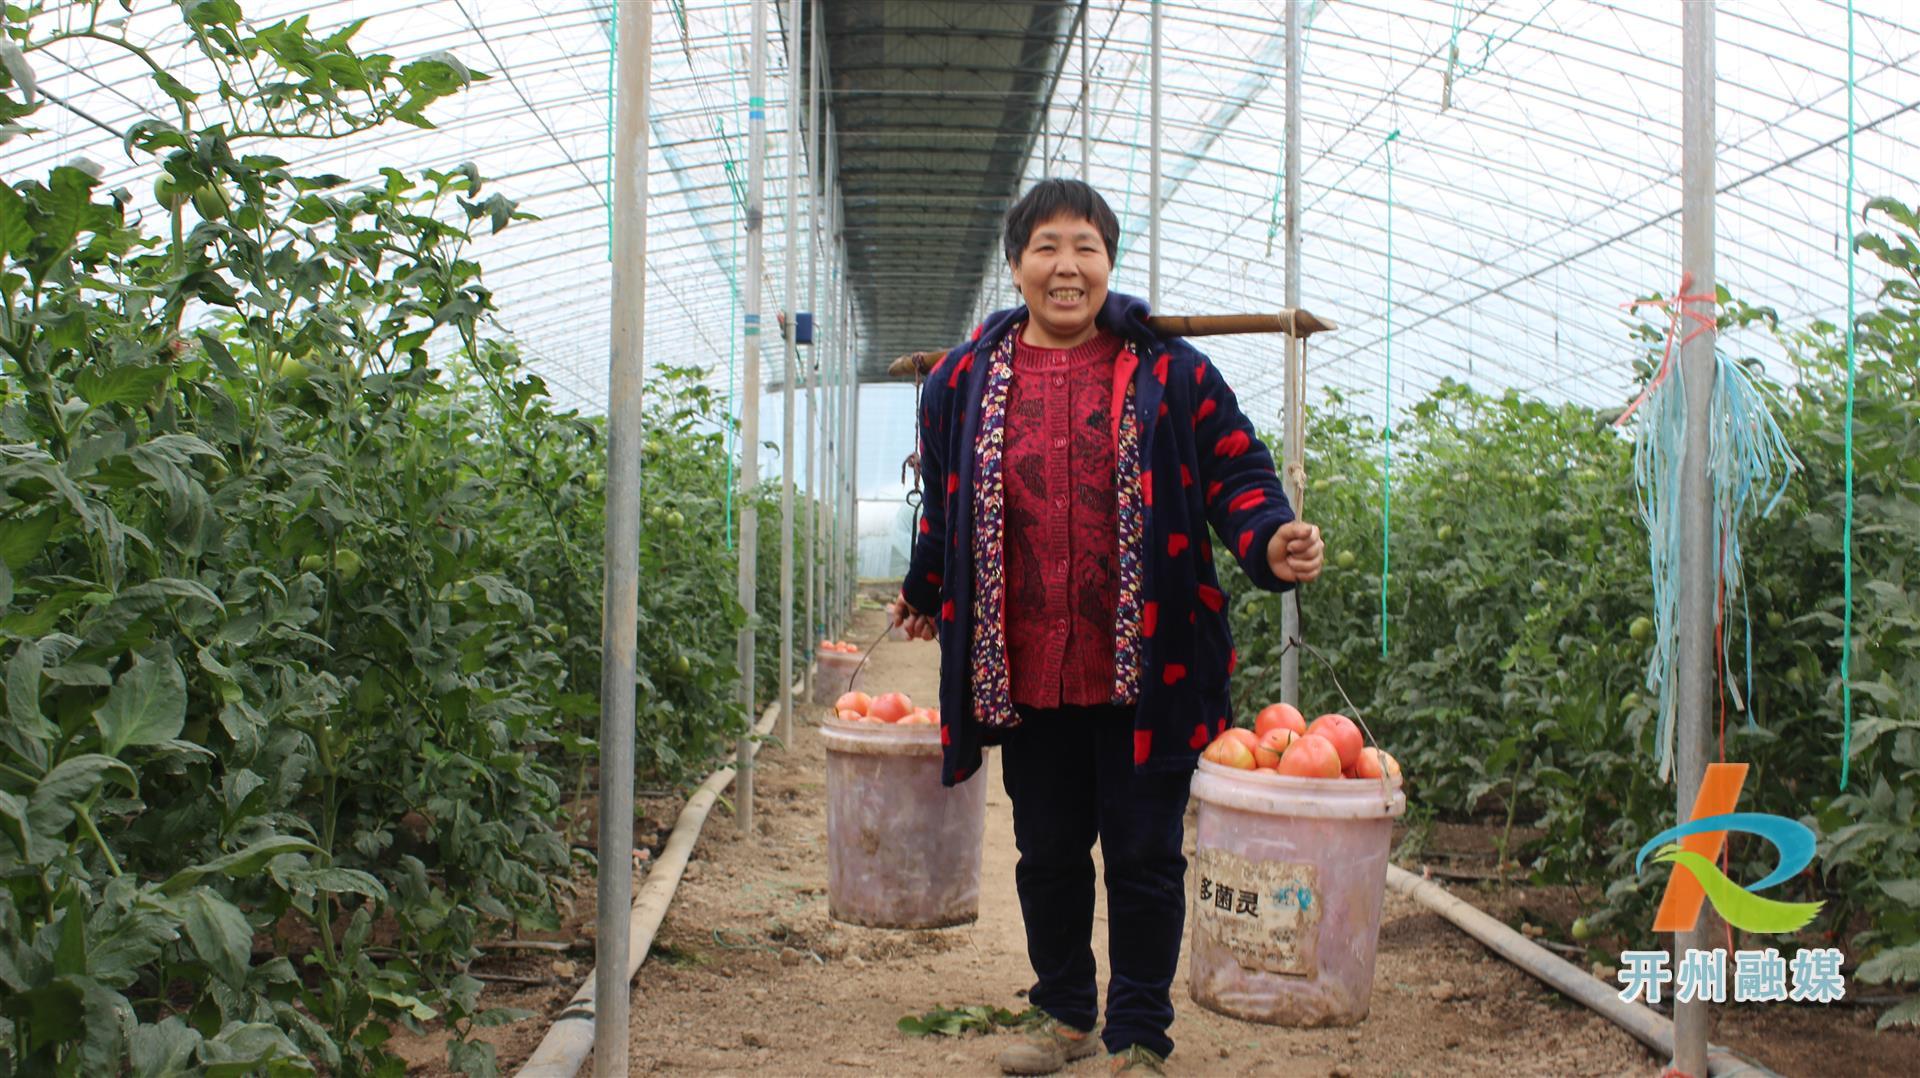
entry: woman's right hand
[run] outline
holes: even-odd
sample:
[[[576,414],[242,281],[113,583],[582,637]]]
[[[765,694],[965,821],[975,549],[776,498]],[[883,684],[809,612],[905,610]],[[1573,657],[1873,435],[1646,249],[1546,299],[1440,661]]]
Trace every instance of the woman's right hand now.
[[[931,616],[917,613],[907,602],[903,594],[891,602],[888,608],[892,627],[903,627],[909,638],[930,641],[936,638],[935,624]]]

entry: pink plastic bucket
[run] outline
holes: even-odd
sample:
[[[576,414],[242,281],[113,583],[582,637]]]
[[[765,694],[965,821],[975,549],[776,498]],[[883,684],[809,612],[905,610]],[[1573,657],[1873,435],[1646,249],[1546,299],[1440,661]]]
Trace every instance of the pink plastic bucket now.
[[[830,717],[821,728],[826,750],[829,915],[841,921],[874,928],[930,928],[970,923],[977,920],[987,782],[976,775],[953,789],[940,784],[941,750],[938,726],[843,721]]]
[[[863,687],[864,671],[860,669],[866,653],[860,652],[847,653],[823,650],[817,650],[812,702],[818,705],[831,706],[846,692]]]
[[[1266,1024],[1301,1027],[1351,1025],[1364,1020],[1369,1010],[1393,819],[1403,814],[1406,802],[1398,782],[1263,776],[1201,760],[1191,786],[1198,817],[1192,893],[1193,927],[1189,974],[1191,998],[1216,1013]]]

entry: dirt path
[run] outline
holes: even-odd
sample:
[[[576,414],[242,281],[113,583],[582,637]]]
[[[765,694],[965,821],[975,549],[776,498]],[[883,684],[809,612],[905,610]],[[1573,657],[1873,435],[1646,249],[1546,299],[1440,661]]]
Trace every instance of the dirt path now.
[[[807,709],[792,746],[769,745],[759,757],[757,839],[747,842],[724,804],[710,817],[690,868],[634,987],[632,1069],[636,1073],[784,1076],[879,1074],[993,1075],[1000,1037],[913,1039],[896,1031],[897,1019],[942,1005],[992,1004],[1019,1011],[1030,977],[1014,885],[1011,819],[996,763],[990,760],[980,919],[974,925],[931,932],[890,932],[838,924],[826,916],[824,751],[815,725],[825,709]],[[1355,1029],[1306,1031],[1257,1026],[1219,1017],[1189,1001],[1184,963],[1175,983],[1174,1075],[1654,1074],[1662,1063],[1620,1031],[1495,958],[1437,917],[1390,893],[1386,898],[1371,1018]],[[1911,1031],[1872,1032],[1878,1007],[1773,1006],[1722,1009],[1713,1037],[1787,1074],[1906,1074],[1920,1036]],[[504,1074],[525,1060],[592,964],[593,879],[583,874],[566,905],[565,924],[541,937],[572,942],[567,954],[491,952],[474,970],[488,980],[483,1006],[521,1008],[529,1018],[475,1031],[475,1038],[495,1045]],[[1564,927],[1582,908],[1570,889],[1458,884],[1455,891],[1511,924],[1527,920]],[[870,689],[898,689],[928,703],[936,696],[937,652],[932,644],[885,643],[866,671]],[[1496,826],[1447,823],[1429,828],[1421,857],[1458,870],[1492,866]],[[446,1075],[446,1030],[437,1022],[418,1032],[399,1030],[389,1045],[407,1060],[409,1074]],[[679,796],[641,798],[635,840],[656,854],[682,805]],[[877,604],[862,610],[850,635],[864,644],[882,627]],[[1068,1074],[1104,1074],[1096,1059],[1076,1065]]]
[[[825,892],[824,751],[811,712],[790,747],[771,747],[759,757],[757,838],[745,840],[731,815],[715,813],[634,991],[633,1071],[713,1075],[992,1074],[1001,1037],[910,1038],[895,1029],[899,1017],[941,1005],[992,1004],[1020,1010],[1030,977],[1014,886],[1011,818],[996,762],[982,778],[990,783],[980,919],[971,926],[922,933],[864,929],[829,920]],[[1256,1026],[1213,1015],[1187,999],[1185,964],[1175,983],[1174,1074],[1376,1075],[1511,1072],[1515,1052],[1526,1052],[1525,1072],[1579,1075],[1646,1074],[1658,1069],[1655,1060],[1625,1034],[1486,953],[1442,921],[1389,894],[1385,911],[1372,1016],[1355,1029],[1307,1031]],[[877,650],[864,677],[870,691],[897,689],[930,703],[936,694],[937,650],[928,643],[887,643]],[[864,644],[882,627],[878,610],[862,609],[850,636]],[[1068,1073],[1105,1073],[1098,1059],[1075,1065]]]

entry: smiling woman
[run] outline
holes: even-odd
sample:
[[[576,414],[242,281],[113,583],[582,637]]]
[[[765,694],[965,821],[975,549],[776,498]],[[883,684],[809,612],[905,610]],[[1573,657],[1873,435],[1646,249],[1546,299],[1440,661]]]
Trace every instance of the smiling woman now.
[[[1082,344],[1097,333],[1096,316],[1105,303],[1118,240],[1119,223],[1104,199],[1087,184],[1054,178],[1037,184],[1009,213],[1005,231],[1006,254],[1013,279],[1031,315],[1021,340],[1040,348],[1069,349]]]
[[[1006,213],[1003,248],[1024,305],[995,314],[929,374],[920,417],[921,473],[930,497],[894,618],[915,635],[941,635],[943,781],[957,786],[980,770],[983,745],[999,744],[1020,859],[1016,880],[1036,983],[1028,996],[1047,1017],[1031,1035],[999,1056],[1006,1073],[1043,1075],[1106,1046],[1118,1070],[1154,1072],[1172,1048],[1170,994],[1184,923],[1182,839],[1189,779],[1201,748],[1230,722],[1227,685],[1236,662],[1207,528],[1226,541],[1255,587],[1276,591],[1318,576],[1323,551],[1316,528],[1295,520],[1268,454],[1216,366],[1182,339],[1148,329],[1146,302],[1108,290],[1120,228],[1105,199],[1083,181],[1055,179],[1038,183]],[[1109,901],[1111,972],[1105,1030],[1097,1041],[1091,850],[1102,842]]]

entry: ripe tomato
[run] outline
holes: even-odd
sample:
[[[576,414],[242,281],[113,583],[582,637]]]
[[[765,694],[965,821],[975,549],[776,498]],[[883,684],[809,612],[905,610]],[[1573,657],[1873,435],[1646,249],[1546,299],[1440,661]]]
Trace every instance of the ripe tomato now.
[[[1301,712],[1291,704],[1283,703],[1276,703],[1263,708],[1256,717],[1253,731],[1258,735],[1263,735],[1276,728],[1287,728],[1297,734],[1304,735],[1307,731],[1307,724]]]
[[[1239,727],[1230,727],[1220,736],[1237,740],[1251,751],[1258,743],[1258,739],[1252,731]]]
[[[1281,775],[1309,778],[1338,778],[1342,775],[1338,752],[1331,741],[1312,733],[1294,742],[1281,756],[1278,770]]]
[[[1318,735],[1330,742],[1338,752],[1341,770],[1351,769],[1363,745],[1363,736],[1356,724],[1342,714],[1327,714],[1315,719],[1305,732],[1310,736]]]
[[[1203,753],[1203,758],[1221,765],[1251,771],[1256,765],[1252,750],[1245,742],[1230,736],[1223,735],[1214,740]],[[1234,731],[1230,728],[1228,735]]]
[[[867,713],[871,717],[884,722],[897,722],[909,714],[914,708],[908,695],[896,692],[890,692],[873,699]]]
[[[1394,757],[1371,746],[1362,748],[1352,768],[1353,777],[1364,779],[1379,779],[1383,777],[1399,778],[1401,774],[1400,767]]]

